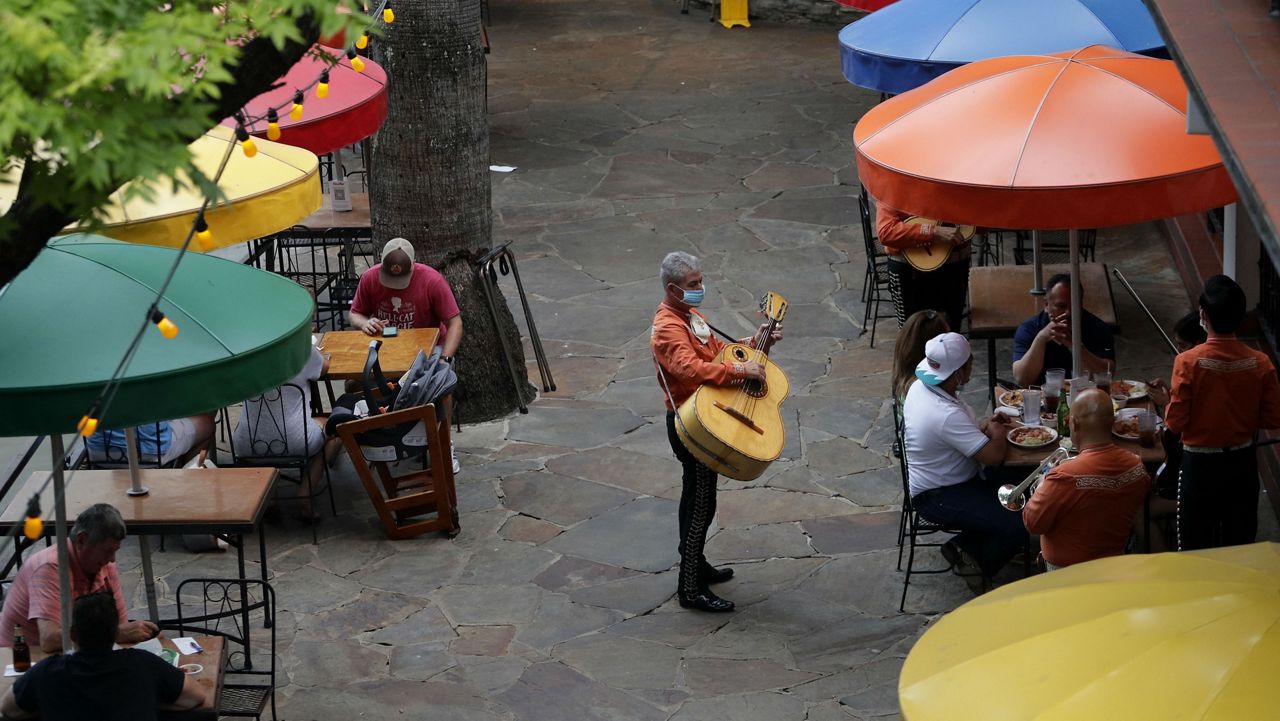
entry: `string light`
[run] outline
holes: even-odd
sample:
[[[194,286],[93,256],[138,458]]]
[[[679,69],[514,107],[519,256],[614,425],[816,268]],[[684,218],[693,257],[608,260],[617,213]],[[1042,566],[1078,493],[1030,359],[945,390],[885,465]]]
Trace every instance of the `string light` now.
[[[100,401],[94,404],[90,411],[81,418],[77,425],[77,432],[86,439],[96,431],[98,424],[98,415],[100,408]]]
[[[322,99],[327,97],[329,93],[329,83],[330,79],[329,74],[329,70],[326,70],[321,73],[317,86],[316,84],[316,97]]]
[[[43,535],[43,528],[42,513],[39,501],[39,494],[33,494],[27,505],[25,521],[23,525],[23,532],[26,537],[32,541],[37,540]]]
[[[382,15],[384,22],[388,24],[392,24],[395,20],[395,16],[393,11],[391,7],[388,5],[384,7]]]
[[[257,153],[257,149],[255,144],[242,123],[237,123],[235,134],[236,138],[241,144],[245,156],[252,159]]]
[[[278,140],[281,136],[281,132],[278,121],[279,120],[277,110],[271,107],[267,113],[267,119],[268,123],[267,134],[268,139],[274,141]]]
[[[197,214],[195,226],[196,231],[195,236],[202,250],[207,251],[212,248],[213,235],[205,219],[203,210]]]
[[[295,92],[293,99],[293,104],[289,114],[292,119],[296,121],[301,119],[303,115],[303,107],[304,97],[303,92],[300,90]]]
[[[157,308],[153,306],[150,312],[149,317],[151,322],[156,325],[162,335],[167,339],[174,339],[178,334],[179,330],[175,323]]]
[[[369,40],[369,37],[367,33],[363,33],[357,40],[355,44],[356,48],[363,50],[367,48]]]
[[[347,49],[347,58],[349,59],[352,69],[359,73],[363,73],[365,66],[364,62],[356,53],[354,47]]]

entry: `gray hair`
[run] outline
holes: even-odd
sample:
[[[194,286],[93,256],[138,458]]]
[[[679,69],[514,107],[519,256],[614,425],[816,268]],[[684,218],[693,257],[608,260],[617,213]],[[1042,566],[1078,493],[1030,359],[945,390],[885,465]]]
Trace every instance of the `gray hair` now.
[[[108,540],[124,540],[126,533],[126,526],[119,511],[112,504],[100,503],[92,506],[80,513],[77,517],[71,532],[71,537],[75,538],[81,533],[86,533],[88,544],[95,545]]]
[[[660,265],[660,279],[664,288],[670,283],[674,283],[678,285],[694,272],[700,271],[700,262],[698,258],[688,253],[680,251],[675,251],[666,255]]]

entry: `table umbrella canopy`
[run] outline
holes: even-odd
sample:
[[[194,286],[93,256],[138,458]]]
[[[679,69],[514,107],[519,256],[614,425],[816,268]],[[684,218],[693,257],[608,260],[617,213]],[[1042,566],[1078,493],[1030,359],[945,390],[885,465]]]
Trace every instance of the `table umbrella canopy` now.
[[[238,148],[233,148],[226,168],[218,184],[225,196],[223,201],[211,205],[204,215],[213,235],[206,249],[224,247],[269,235],[289,227],[317,210],[322,202],[316,155],[304,149],[263,140],[255,142],[259,152],[250,159]],[[122,240],[159,246],[180,247],[186,238],[204,198],[197,186],[186,180],[175,193],[167,181],[155,182],[151,200],[140,197],[124,200],[131,183],[114,193],[105,212],[104,225],[96,228],[101,234]],[[218,125],[190,145],[195,165],[209,178],[214,177],[229,143],[235,143],[233,129]],[[22,166],[18,166],[10,170],[9,182],[0,183],[0,214],[12,203]],[[84,229],[72,225],[63,232],[74,232]],[[191,249],[200,250],[199,244],[192,242]]]
[[[1121,556],[1087,563],[1013,583],[976,598],[943,618],[912,648],[898,680],[900,705],[905,720],[1060,721],[1090,719],[1232,720],[1274,718],[1276,701],[1274,671],[1280,667],[1280,544],[1263,543],[1195,552]]]
[[[73,433],[80,418],[89,410],[121,360],[177,254],[175,250],[125,243],[90,235],[73,235],[53,239],[28,267],[0,292],[0,381],[0,436]],[[112,403],[101,418],[100,428],[118,428],[209,411],[254,395],[294,377],[309,355],[313,300],[305,289],[285,278],[213,256],[186,254],[158,308],[180,328],[176,339],[165,339],[153,326],[147,329]]]
[[[836,2],[844,6],[868,12],[873,12],[881,9],[897,1],[898,0],[836,0]]]
[[[1063,53],[995,58],[965,65],[917,89],[891,99],[866,112],[855,128],[854,138],[860,178],[872,196],[896,208],[918,215],[964,224],[1033,230],[1116,226],[1204,210],[1236,201],[1235,190],[1210,137],[1186,134],[1186,88],[1173,62],[1145,57],[1100,45]]]
[[[1057,52],[1099,43],[1141,53],[1163,52],[1164,42],[1142,0],[902,0],[891,7],[845,26],[839,34],[842,70],[851,84],[896,95],[921,85],[963,64],[998,56]]]
[[[298,62],[278,81],[282,86],[257,96],[245,106],[246,117],[259,119],[247,128],[252,135],[266,138],[268,129],[267,109],[285,107],[278,113],[281,135],[277,142],[309,150],[318,155],[328,153],[359,141],[375,133],[388,115],[387,74],[378,64],[363,57],[364,72],[356,72],[342,50],[316,45],[315,51],[340,60],[330,71],[327,98],[318,98],[315,86],[304,92],[303,117],[295,121],[289,114],[295,92],[311,85],[331,63],[325,59],[310,54]],[[223,122],[234,126],[234,118]]]

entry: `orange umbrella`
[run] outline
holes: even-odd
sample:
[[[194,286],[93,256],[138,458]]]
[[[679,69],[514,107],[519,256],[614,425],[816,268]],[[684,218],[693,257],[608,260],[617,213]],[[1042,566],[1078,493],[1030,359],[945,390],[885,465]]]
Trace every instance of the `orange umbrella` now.
[[[1174,63],[1097,45],[1073,51],[1044,55],[1003,57],[971,63],[874,107],[859,120],[854,135],[860,178],[871,194],[889,205],[916,214],[964,224],[1033,230],[1102,227],[1128,224],[1221,206],[1236,201],[1235,190],[1210,137],[1186,134],[1186,87]]]

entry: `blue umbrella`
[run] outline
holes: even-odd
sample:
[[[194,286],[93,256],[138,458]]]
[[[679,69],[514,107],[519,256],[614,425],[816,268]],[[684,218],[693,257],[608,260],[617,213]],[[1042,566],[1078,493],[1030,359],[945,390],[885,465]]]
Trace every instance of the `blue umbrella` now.
[[[843,75],[854,85],[894,95],[913,89],[956,67],[978,60],[1007,55],[1035,55],[1100,44],[1164,58],[1164,42],[1142,0],[901,0],[843,28],[839,34]]]

